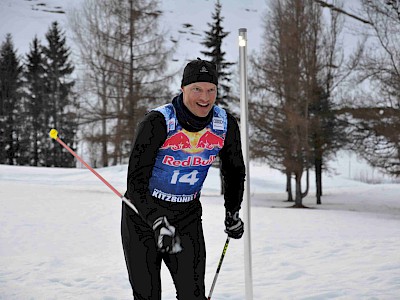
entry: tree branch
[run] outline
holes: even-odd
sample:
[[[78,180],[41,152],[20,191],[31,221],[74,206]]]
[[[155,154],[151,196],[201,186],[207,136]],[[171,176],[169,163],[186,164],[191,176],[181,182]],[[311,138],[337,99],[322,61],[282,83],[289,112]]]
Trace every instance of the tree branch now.
[[[347,12],[344,10],[326,2],[321,0],[313,0],[316,2],[322,6],[322,7],[326,7],[332,10],[346,15],[357,20],[366,24],[372,25],[373,24],[369,21],[357,16]]]

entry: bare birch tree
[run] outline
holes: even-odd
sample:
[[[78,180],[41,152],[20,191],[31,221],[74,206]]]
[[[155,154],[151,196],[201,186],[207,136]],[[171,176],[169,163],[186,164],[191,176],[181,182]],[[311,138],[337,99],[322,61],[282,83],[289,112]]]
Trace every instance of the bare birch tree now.
[[[112,12],[106,4],[107,0],[90,0],[84,2],[80,8],[75,10],[69,16],[69,23],[73,31],[75,41],[79,48],[83,72],[82,73],[83,80],[80,85],[82,92],[81,97],[86,100],[82,106],[83,112],[83,121],[88,124],[99,124],[98,128],[86,133],[83,137],[88,141],[90,149],[96,144],[101,144],[101,156],[100,160],[103,166],[108,166],[109,162],[108,146],[109,142],[109,127],[108,122],[116,117],[114,114],[115,110],[112,106],[112,95],[115,93],[113,88],[113,77],[116,72],[115,67],[108,58],[117,56],[120,49],[114,47],[111,36],[113,35],[114,27],[112,23]]]
[[[102,165],[121,163],[129,154],[132,141],[138,121],[147,109],[170,98],[168,84],[173,74],[167,71],[169,58],[173,49],[165,46],[164,33],[160,29],[158,24],[162,13],[158,8],[159,3],[155,0],[84,0],[82,9],[75,10],[70,19],[70,23],[78,43],[86,75],[84,86],[89,90],[86,115],[88,123],[100,122],[99,131],[93,136],[88,137],[89,141],[102,144]]]

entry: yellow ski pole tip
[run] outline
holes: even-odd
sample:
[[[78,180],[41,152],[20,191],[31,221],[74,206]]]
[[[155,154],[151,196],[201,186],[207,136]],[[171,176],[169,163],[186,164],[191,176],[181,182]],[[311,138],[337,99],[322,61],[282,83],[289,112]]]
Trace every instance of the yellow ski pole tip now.
[[[50,133],[49,131],[49,136],[54,139],[57,139],[58,137],[58,131],[55,129],[51,129]]]

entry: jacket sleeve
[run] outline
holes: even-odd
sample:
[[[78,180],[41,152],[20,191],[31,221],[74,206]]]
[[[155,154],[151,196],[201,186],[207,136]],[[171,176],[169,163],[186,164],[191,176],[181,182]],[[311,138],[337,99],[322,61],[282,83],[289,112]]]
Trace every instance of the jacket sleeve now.
[[[236,120],[232,115],[228,113],[228,127],[224,145],[219,154],[221,161],[221,172],[222,172],[225,190],[224,197],[226,210],[233,212],[240,209],[243,198],[245,176],[246,176],[245,168],[242,151],[240,133],[238,124]]]
[[[139,125],[129,161],[127,180],[127,198],[131,200],[138,210],[141,217],[145,222],[151,226],[156,218],[164,214],[158,205],[150,194],[148,187],[153,168],[159,148],[162,146],[167,136],[167,130],[164,117],[161,113],[153,111],[146,115]]]

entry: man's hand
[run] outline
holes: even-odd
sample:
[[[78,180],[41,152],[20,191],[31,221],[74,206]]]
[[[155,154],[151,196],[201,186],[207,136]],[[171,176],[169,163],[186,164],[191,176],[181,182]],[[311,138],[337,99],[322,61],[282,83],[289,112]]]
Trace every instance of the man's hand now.
[[[244,232],[244,224],[240,218],[239,217],[239,211],[233,212],[226,211],[225,225],[226,227],[225,231],[228,235],[230,237],[236,239],[240,239],[242,236]]]
[[[180,244],[180,238],[175,234],[176,230],[174,226],[170,225],[166,217],[165,217],[160,217],[154,221],[153,225],[153,229],[155,233],[155,238],[159,251],[165,253],[174,254],[183,250]]]

